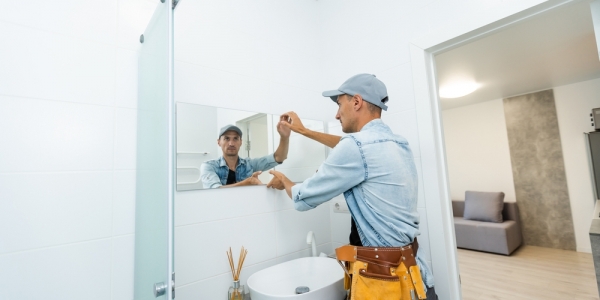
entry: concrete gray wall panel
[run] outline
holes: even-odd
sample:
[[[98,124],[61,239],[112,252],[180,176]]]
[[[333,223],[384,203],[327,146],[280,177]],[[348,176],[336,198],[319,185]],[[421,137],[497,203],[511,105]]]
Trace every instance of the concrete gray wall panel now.
[[[523,237],[525,245],[530,245],[571,250],[576,250],[574,230],[560,137],[553,90],[548,90],[509,98],[503,100],[515,189],[516,199],[521,212]]]

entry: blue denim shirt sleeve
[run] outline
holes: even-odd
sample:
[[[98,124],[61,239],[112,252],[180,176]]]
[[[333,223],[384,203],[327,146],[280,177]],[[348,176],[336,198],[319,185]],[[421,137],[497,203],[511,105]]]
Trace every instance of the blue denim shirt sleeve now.
[[[214,166],[207,162],[205,162],[201,164],[200,171],[201,178],[203,186],[203,188],[207,189],[208,188],[217,188],[221,186],[222,186],[222,184],[216,170],[215,171],[215,166]]]
[[[317,173],[302,183],[292,186],[292,198],[294,202],[295,209],[299,211],[304,211],[312,209],[323,203],[348,190],[365,180],[367,176],[366,166],[361,151],[353,138],[345,135],[332,151],[320,167]]]
[[[253,170],[254,172],[259,171],[265,171],[271,169],[279,164],[275,159],[274,157],[274,153],[272,153],[265,156],[258,158],[253,159],[249,159],[248,162]]]

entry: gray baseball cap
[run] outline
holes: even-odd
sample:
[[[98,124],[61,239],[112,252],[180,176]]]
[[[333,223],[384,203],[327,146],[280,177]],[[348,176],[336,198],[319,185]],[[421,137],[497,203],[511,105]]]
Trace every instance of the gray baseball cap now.
[[[386,111],[387,109],[386,104],[388,100],[387,90],[384,83],[371,74],[359,74],[354,76],[353,76],[344,82],[337,90],[325,91],[321,94],[325,97],[330,97],[333,101],[337,103],[337,99],[339,95],[348,94],[353,96],[359,93],[363,99],[381,108]]]
[[[219,138],[228,131],[233,131],[239,134],[240,138],[242,137],[242,131],[236,126],[229,124],[231,125],[227,125],[220,129],[219,136]]]

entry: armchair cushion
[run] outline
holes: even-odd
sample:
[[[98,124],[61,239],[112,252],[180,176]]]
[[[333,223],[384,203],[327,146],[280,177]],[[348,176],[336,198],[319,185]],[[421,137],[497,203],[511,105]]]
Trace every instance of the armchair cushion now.
[[[503,209],[503,203],[505,194],[502,192],[487,192],[465,191],[465,197],[464,212],[463,216],[465,220],[472,220],[488,222],[502,223],[503,221],[502,213]]]

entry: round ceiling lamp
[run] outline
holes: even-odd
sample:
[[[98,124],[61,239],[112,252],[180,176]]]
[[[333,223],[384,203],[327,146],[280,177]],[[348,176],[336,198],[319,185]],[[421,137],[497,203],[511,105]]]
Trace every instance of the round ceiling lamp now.
[[[457,98],[465,96],[472,93],[480,87],[481,85],[473,80],[459,80],[453,81],[440,86],[439,91],[439,96],[442,98]]]

